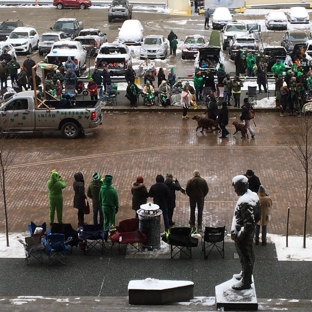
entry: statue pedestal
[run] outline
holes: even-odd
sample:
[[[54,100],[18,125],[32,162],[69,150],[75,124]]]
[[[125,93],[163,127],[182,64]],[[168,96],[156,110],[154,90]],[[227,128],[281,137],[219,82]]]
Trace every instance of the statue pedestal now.
[[[215,287],[215,291],[216,311],[222,307],[224,308],[224,311],[253,311],[258,310],[258,305],[256,293],[255,288],[254,279],[251,289],[237,291],[232,289],[232,286],[238,282],[234,277],[232,279],[220,284]]]

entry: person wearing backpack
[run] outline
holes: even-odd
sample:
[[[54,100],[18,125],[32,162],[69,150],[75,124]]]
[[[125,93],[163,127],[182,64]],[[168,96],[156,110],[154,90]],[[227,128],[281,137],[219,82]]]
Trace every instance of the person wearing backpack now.
[[[244,102],[243,106],[242,107],[242,113],[240,117],[241,120],[245,122],[246,127],[249,131],[253,139],[255,136],[255,134],[251,126],[250,120],[253,118],[254,118],[254,112],[253,108],[249,102],[248,103],[248,98],[244,98],[243,102]]]

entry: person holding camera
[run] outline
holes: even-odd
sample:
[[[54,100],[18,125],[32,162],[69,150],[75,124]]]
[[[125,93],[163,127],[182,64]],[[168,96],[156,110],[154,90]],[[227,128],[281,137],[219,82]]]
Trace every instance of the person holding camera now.
[[[171,173],[167,173],[165,182],[163,183],[168,186],[170,194],[168,204],[168,210],[169,226],[171,226],[175,225],[175,222],[172,221],[174,211],[176,204],[176,191],[180,191],[184,194],[185,194],[185,190],[180,186],[180,184],[177,179],[173,179],[173,175]]]

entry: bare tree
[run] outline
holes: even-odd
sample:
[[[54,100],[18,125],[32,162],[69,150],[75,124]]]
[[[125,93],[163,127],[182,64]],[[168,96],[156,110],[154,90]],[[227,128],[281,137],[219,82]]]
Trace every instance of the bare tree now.
[[[304,114],[301,119],[298,118],[295,126],[288,130],[293,141],[289,147],[295,157],[299,162],[304,170],[305,178],[305,195],[304,216],[303,239],[303,248],[306,248],[306,240],[308,208],[309,199],[311,194],[312,186],[310,182],[310,166],[312,155],[312,118]]]

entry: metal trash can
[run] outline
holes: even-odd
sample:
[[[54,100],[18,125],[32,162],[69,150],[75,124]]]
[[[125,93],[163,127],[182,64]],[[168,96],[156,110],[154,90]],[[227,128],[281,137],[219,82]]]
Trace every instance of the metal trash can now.
[[[158,205],[152,203],[148,203],[140,206],[141,209],[138,210],[137,213],[139,217],[139,230],[147,235],[147,241],[143,244],[143,248],[147,248],[151,250],[160,248],[160,221],[162,212]]]

